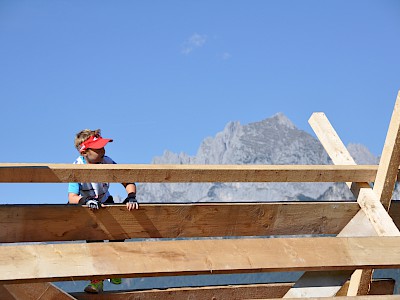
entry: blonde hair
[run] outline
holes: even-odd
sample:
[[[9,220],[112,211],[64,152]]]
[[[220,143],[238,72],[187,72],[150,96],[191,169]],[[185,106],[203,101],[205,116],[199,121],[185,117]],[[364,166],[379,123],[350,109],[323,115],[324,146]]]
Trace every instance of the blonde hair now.
[[[87,129],[85,129],[76,134],[75,141],[75,146],[78,151],[79,151],[80,145],[92,136],[100,136],[101,134],[101,130],[99,129],[93,130]]]

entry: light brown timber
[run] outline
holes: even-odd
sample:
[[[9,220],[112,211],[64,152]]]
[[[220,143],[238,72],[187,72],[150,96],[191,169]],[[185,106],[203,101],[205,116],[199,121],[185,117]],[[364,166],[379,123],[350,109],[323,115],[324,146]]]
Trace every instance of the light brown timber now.
[[[191,165],[115,164],[89,164],[85,165],[69,164],[34,164],[0,163],[0,182],[7,183],[26,183],[35,182],[39,183],[75,182],[168,182],[252,182],[344,182],[351,181],[356,182],[373,181],[376,176],[378,165],[345,166],[325,165]]]
[[[320,112],[315,112],[317,113],[313,113],[308,122],[321,143],[331,159],[335,165],[351,165],[356,166],[356,163],[339,137],[337,133],[333,127],[324,113]],[[368,180],[364,182],[359,182],[355,181],[351,182],[346,182],[347,185],[351,190],[356,198],[361,187],[369,187]]]
[[[384,207],[388,210],[393,192],[400,162],[400,92],[399,90],[395,104],[388,130],[379,165],[378,171],[373,189],[382,203]]]
[[[287,238],[213,239],[162,241],[148,241],[117,243],[93,243],[4,246],[0,247],[0,281],[18,283],[84,279],[90,278],[124,277],[169,276],[182,275],[254,272],[337,270],[350,270],[358,268],[397,268],[400,264],[399,237],[325,238]]]
[[[132,238],[162,238],[224,236],[256,236],[279,235],[335,234],[345,230],[348,222],[355,216],[359,209],[359,205],[355,202],[286,202],[282,203],[204,203],[182,204],[141,204],[138,211],[127,211],[124,205],[111,205],[98,211],[93,212],[86,208],[75,205],[0,205],[0,243],[61,241],[125,239]],[[393,201],[389,213],[396,225],[400,227],[400,201]],[[348,236],[357,236],[359,232],[365,231],[369,224],[366,218],[357,230],[348,232]]]
[[[128,211],[124,205],[111,205],[94,212],[87,208],[76,205],[0,205],[0,243],[55,241],[84,240],[99,240],[141,238],[213,237],[218,236],[256,236],[279,235],[332,234],[337,234],[351,219],[359,209],[358,203],[354,202],[285,202],[281,203],[203,203],[181,204],[141,204],[139,210]],[[393,205],[392,212],[396,217],[396,221],[400,223],[400,201]]]

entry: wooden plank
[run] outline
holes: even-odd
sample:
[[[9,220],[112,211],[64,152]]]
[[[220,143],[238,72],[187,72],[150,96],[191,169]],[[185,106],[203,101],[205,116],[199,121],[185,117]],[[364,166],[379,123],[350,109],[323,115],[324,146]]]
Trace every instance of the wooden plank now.
[[[370,289],[370,285],[372,278],[373,274],[373,270],[371,269],[366,269],[362,270],[355,270],[351,277],[347,295],[348,296],[367,295]]]
[[[319,140],[330,157],[335,165],[356,165],[354,160],[339,137],[337,133],[330,123],[325,114],[321,112],[317,112],[312,114],[308,121],[314,132],[317,136]]]
[[[384,206],[388,211],[393,192],[400,162],[400,92],[399,90],[391,119],[380,161],[377,175],[373,189]]]
[[[115,165],[109,164],[105,165],[97,164],[78,165],[70,164],[35,164],[1,163],[0,168],[0,182],[21,183],[38,182],[171,182],[289,182],[342,182],[351,181],[355,182],[374,181],[378,166],[374,165],[350,166],[320,165],[173,165],[119,164]]]
[[[76,205],[0,205],[0,243],[83,240],[101,240],[139,238],[213,237],[218,236],[256,236],[279,235],[332,234],[337,234],[351,219],[360,208],[356,202],[292,202],[290,203],[206,203],[180,204],[141,204],[139,211],[127,211],[124,205],[112,205],[94,212],[84,207]],[[392,210],[400,217],[400,203],[395,203]]]
[[[110,206],[95,212],[83,207],[72,205],[0,205],[0,243],[85,240],[91,239],[100,240],[138,238],[162,238],[224,236],[257,236],[280,235],[335,234],[341,231],[348,236],[356,236],[370,228],[368,235],[373,235],[375,231],[366,216],[355,223],[352,219],[359,209],[359,205],[355,202],[289,202],[287,203],[232,203],[160,204],[141,204],[140,210],[131,212],[127,211],[124,206],[116,205]],[[393,201],[389,212],[396,225],[400,228],[400,201]],[[346,225],[348,221],[350,226]]]
[[[177,288],[160,289],[129,291],[106,291],[102,294],[94,295],[82,292],[74,293],[70,294],[78,300],[88,300],[92,299],[103,300],[122,300],[129,299],[152,300],[188,300],[199,299],[222,300],[244,299],[275,298],[281,298],[289,290],[293,283],[271,283],[267,284],[254,284],[240,285],[218,286],[197,287]],[[393,294],[394,284],[394,280],[374,280],[371,285],[371,291],[376,295],[384,295]]]
[[[170,276],[182,275],[256,272],[338,270],[352,270],[358,268],[397,268],[400,264],[399,237],[327,238],[275,238],[225,239],[227,240],[212,239],[165,241],[151,241],[116,243],[95,243],[4,246],[0,247],[0,281],[18,283],[84,279],[91,278],[125,277]]]
[[[385,209],[374,191],[370,188],[361,188],[357,201],[362,209],[366,214],[377,233],[381,236],[396,236],[400,235],[400,233],[397,227]]]
[[[72,296],[68,294],[52,284],[47,282],[43,282],[39,283],[34,283],[12,284],[7,284],[2,286],[17,299],[30,300],[70,300],[77,299]],[[0,299],[3,299],[1,295]]]
[[[313,129],[319,140],[330,157],[335,165],[351,165],[355,166],[356,164],[354,160],[339,137],[337,133],[330,123],[328,119],[325,114],[321,112],[316,112],[318,113],[313,113],[309,120],[309,123]],[[368,181],[364,182],[354,181],[352,182],[346,182],[347,185],[351,190],[357,199],[360,187],[366,188],[369,187]]]

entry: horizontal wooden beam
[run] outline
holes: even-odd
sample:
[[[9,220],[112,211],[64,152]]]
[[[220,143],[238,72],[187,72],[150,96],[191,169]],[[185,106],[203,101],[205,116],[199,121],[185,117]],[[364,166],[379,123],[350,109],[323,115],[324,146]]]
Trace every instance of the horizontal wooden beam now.
[[[141,204],[139,210],[129,211],[122,205],[116,205],[108,206],[97,211],[92,211],[85,207],[74,205],[0,205],[0,243],[87,240],[104,240],[138,238],[167,238],[190,237],[241,236],[292,235],[317,234],[337,234],[359,210],[359,205],[355,202],[291,202],[289,203],[215,203],[179,204]],[[396,203],[392,208],[396,215],[400,215],[400,205]]]
[[[35,164],[1,163],[0,168],[0,182],[16,183],[41,182],[154,182],[172,183],[177,182],[350,182],[374,182],[378,167],[377,165],[358,165],[354,166],[346,165],[170,165],[134,164],[100,165],[96,164],[86,165],[62,164]]]
[[[400,237],[373,237],[355,238],[321,237],[319,238],[279,238],[221,239],[212,239],[165,241],[143,241],[119,243],[93,243],[6,246],[0,247],[0,281],[18,283],[85,279],[90,278],[129,277],[166,276],[205,274],[289,271],[345,270],[371,268],[395,268],[400,266],[400,252],[398,248]]]
[[[161,238],[245,236],[338,234],[359,210],[359,205],[355,202],[282,202],[280,203],[203,203],[181,204],[141,204],[139,210],[130,212],[122,205],[112,205],[94,212],[84,207],[73,205],[0,205],[0,243],[89,240],[105,240],[139,238]],[[390,209],[390,214],[396,225],[400,228],[400,201],[394,201]]]
[[[105,240],[139,238],[164,238],[242,236],[297,235],[338,234],[359,210],[359,205],[355,202],[282,202],[280,203],[205,203],[181,204],[141,204],[139,210],[130,212],[122,205],[112,205],[94,212],[84,207],[76,205],[0,205],[0,243],[89,240]],[[400,201],[393,201],[389,212],[396,225],[400,228]]]
[[[294,283],[270,283],[266,284],[252,284],[240,285],[218,286],[194,287],[160,289],[129,291],[109,291],[96,295],[92,295],[83,292],[71,293],[72,296],[79,300],[88,300],[92,299],[101,300],[122,300],[129,299],[152,300],[171,300],[212,299],[221,300],[244,299],[277,298],[281,298],[289,289]],[[371,282],[371,295],[384,295],[393,294],[394,284],[394,280],[375,280]]]

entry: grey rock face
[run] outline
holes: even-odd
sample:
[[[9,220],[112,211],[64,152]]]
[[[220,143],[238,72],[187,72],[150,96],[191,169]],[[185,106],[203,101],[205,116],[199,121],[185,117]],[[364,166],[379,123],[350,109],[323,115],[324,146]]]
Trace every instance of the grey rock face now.
[[[302,164],[306,165],[319,164],[331,164],[329,157],[318,140],[304,131],[300,130],[281,112],[271,117],[259,122],[242,125],[238,122],[231,122],[226,125],[223,131],[217,133],[215,137],[208,137],[201,144],[195,156],[190,156],[184,153],[177,154],[166,150],[162,156],[153,158],[153,163],[158,164],[273,164]],[[138,184],[141,202],[229,202],[272,201],[343,200],[354,199],[346,184],[336,183],[201,183],[163,184],[153,183]],[[365,146],[356,144],[350,144],[348,149],[358,164],[378,164],[378,159],[371,154]]]

